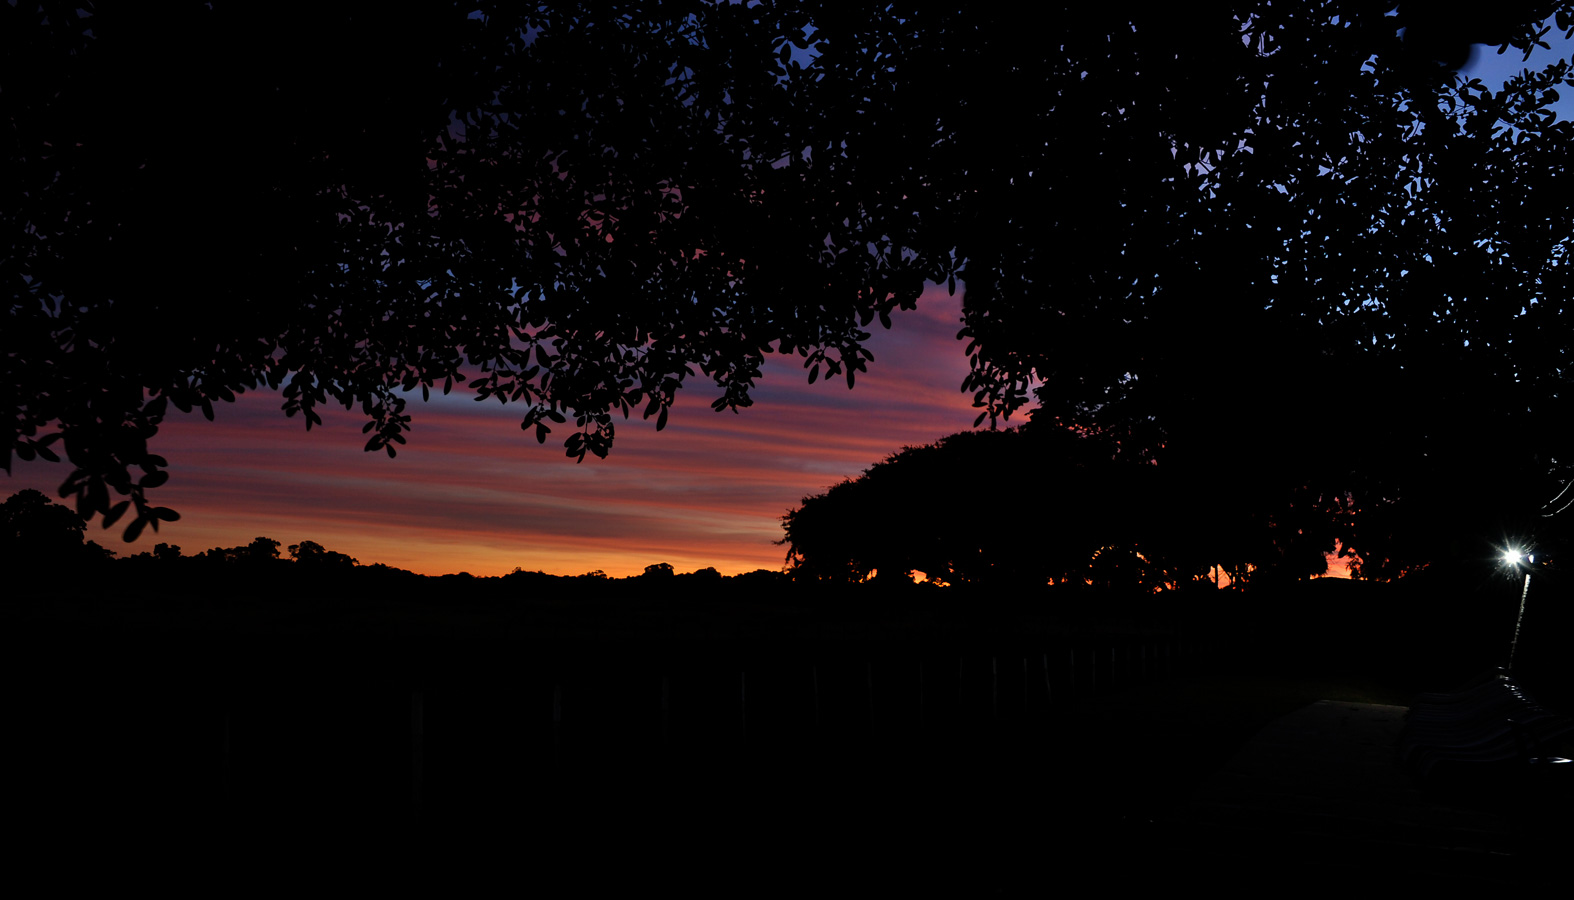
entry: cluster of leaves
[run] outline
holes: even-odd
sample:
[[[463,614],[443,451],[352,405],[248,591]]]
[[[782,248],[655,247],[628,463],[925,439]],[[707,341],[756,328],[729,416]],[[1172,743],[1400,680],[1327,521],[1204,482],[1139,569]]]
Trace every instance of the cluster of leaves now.
[[[1503,417],[1559,418],[1572,194],[1562,188],[1570,127],[1547,116],[1567,69],[1525,74],[1505,93],[1459,81],[1435,62],[1474,40],[1526,50],[1545,36],[1544,19],[1574,28],[1571,2],[1500,3],[1452,29],[1428,7],[1363,0],[1053,11],[1031,30],[1012,9],[881,3],[614,2],[429,5],[395,15],[369,0],[345,0],[295,15],[222,3],[160,12],[45,2],[0,6],[2,153],[15,182],[0,213],[0,278],[11,292],[3,335],[4,456],[52,455],[57,432],[75,470],[62,487],[85,516],[134,514],[127,537],[174,515],[145,501],[166,465],[147,449],[169,407],[205,414],[249,388],[283,389],[284,411],[314,426],[328,401],[363,410],[368,450],[394,454],[410,427],[407,398],[437,387],[524,406],[521,426],[540,440],[572,419],[568,456],[606,455],[618,413],[665,421],[678,390],[698,371],[717,385],[716,410],[745,408],[766,354],[798,354],[812,380],[864,371],[866,326],[913,305],[925,281],[967,284],[964,325],[980,422],[1021,408],[1035,382],[1043,413],[1066,424],[1147,435],[1129,444],[1158,450],[1189,424],[1261,414],[1234,385],[1275,382],[1285,368],[1217,352],[1287,341],[1319,359],[1379,358],[1392,384],[1452,372],[1450,404],[1480,385],[1516,392]],[[1418,413],[1419,431],[1399,429],[1410,460],[1450,437]]]
[[[1205,493],[1353,498],[1391,523],[1392,562],[1442,551],[1479,527],[1527,518],[1573,472],[1562,429],[1570,414],[1568,297],[1574,289],[1568,255],[1574,220],[1569,184],[1574,128],[1550,110],[1569,74],[1567,60],[1513,79],[1504,91],[1449,71],[1472,41],[1527,51],[1557,31],[1574,31],[1568,4],[1512,4],[1459,19],[1429,18],[1412,5],[1318,3],[1176,11],[1195,21],[1176,33],[1157,17],[1098,41],[1046,42],[1041,92],[1064,86],[1040,120],[1052,136],[1042,155],[1008,177],[1016,213],[995,218],[987,265],[969,265],[963,334],[973,342],[971,385],[985,402],[1016,406],[1036,382],[1037,418],[1100,432],[1188,474]],[[1066,67],[1089,74],[1072,85],[1058,73]]]
[[[860,326],[914,302],[925,279],[952,276],[956,262],[914,262],[919,200],[859,168],[881,154],[922,154],[924,146],[863,115],[849,96],[889,94],[885,68],[858,68],[863,27],[856,15],[815,22],[795,3],[765,9],[703,2],[448,6],[392,16],[376,4],[351,2],[312,9],[307,30],[297,17],[224,5],[157,13],[74,4],[18,4],[3,9],[5,162],[18,184],[6,203],[0,273],[13,293],[5,333],[6,456],[52,455],[40,432],[58,426],[75,471],[62,488],[84,514],[120,515],[108,489],[130,495],[137,512],[127,538],[172,515],[142,500],[163,477],[163,461],[145,449],[170,406],[214,417],[214,405],[250,388],[282,389],[285,413],[319,425],[318,406],[334,401],[367,414],[367,449],[394,453],[410,426],[407,397],[467,383],[474,397],[522,404],[522,427],[543,441],[556,424],[574,421],[567,454],[605,456],[614,436],[613,414],[637,411],[664,427],[677,391],[698,369],[720,388],[714,409],[744,408],[766,353],[799,354],[812,375],[862,372],[869,358]],[[815,46],[848,64],[810,73],[794,59]],[[283,47],[303,66],[273,65]]]

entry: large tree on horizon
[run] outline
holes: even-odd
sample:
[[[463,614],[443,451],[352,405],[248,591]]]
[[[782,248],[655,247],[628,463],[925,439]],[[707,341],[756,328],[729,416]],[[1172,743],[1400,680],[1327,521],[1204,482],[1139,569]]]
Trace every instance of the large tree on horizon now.
[[[863,328],[913,304],[925,281],[966,284],[964,330],[982,419],[1019,410],[1037,384],[1038,415],[1125,437],[1128,448],[1197,460],[1199,477],[1227,474],[1242,460],[1339,460],[1331,482],[1373,477],[1373,490],[1419,492],[1392,473],[1431,479],[1490,448],[1532,483],[1554,473],[1549,423],[1562,417],[1570,194],[1563,185],[1571,129],[1546,117],[1567,69],[1528,74],[1505,91],[1460,81],[1447,66],[1473,40],[1528,51],[1551,15],[1568,30],[1572,3],[1506,3],[1456,22],[1417,4],[1244,2],[1181,10],[1055,9],[1031,30],[1012,11],[906,4],[670,2],[428,6],[395,16],[369,1],[258,10],[222,2],[157,12],[98,4],[20,4],[0,8],[7,187],[0,274],[12,293],[3,338],[8,460],[64,450],[73,468],[61,491],[106,523],[134,510],[126,537],[175,514],[148,501],[168,465],[148,445],[171,408],[205,413],[247,388],[282,388],[285,412],[313,423],[323,402],[363,409],[370,449],[394,453],[410,426],[409,397],[466,382],[477,398],[515,402],[535,438],[569,421],[568,455],[606,454],[618,412],[664,419],[680,388],[698,374],[715,384],[717,410],[745,407],[765,353],[799,354],[810,377],[855,378],[868,362]],[[1370,443],[1321,437],[1314,455],[1288,440],[1309,390],[1406,399]],[[1460,440],[1437,416],[1483,395],[1472,429],[1512,429],[1513,441]],[[1209,439],[1221,416],[1242,434],[1234,443]]]
[[[12,494],[0,503],[0,562],[10,582],[21,584],[54,576],[63,569],[81,573],[103,563],[116,554],[84,536],[86,521],[73,510],[54,502],[37,490],[25,489]]]

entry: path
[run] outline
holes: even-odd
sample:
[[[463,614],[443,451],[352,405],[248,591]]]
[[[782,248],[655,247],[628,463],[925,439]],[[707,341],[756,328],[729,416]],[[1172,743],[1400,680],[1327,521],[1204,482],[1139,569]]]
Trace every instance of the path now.
[[[1203,783],[1190,802],[1155,824],[1157,842],[1179,869],[1203,880],[1242,884],[1298,883],[1464,888],[1539,884],[1545,879],[1548,853],[1527,846],[1517,835],[1522,831],[1508,815],[1488,809],[1455,806],[1424,796],[1394,762],[1393,754],[1405,707],[1324,700],[1313,703],[1270,724],[1249,741],[1223,768]]]

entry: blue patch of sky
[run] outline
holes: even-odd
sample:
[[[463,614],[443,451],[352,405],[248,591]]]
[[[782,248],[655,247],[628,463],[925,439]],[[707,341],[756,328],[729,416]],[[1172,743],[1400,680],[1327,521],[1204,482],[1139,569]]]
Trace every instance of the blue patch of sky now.
[[[1569,40],[1550,18],[1544,24],[1552,29],[1542,38],[1548,47],[1535,47],[1527,60],[1522,52],[1510,46],[1500,54],[1497,47],[1483,44],[1474,45],[1470,59],[1459,72],[1467,80],[1480,79],[1487,88],[1495,93],[1502,89],[1505,82],[1527,70],[1535,73],[1560,60],[1566,60],[1574,56],[1574,40]],[[1560,92],[1560,100],[1550,105],[1560,121],[1574,119],[1574,89]]]

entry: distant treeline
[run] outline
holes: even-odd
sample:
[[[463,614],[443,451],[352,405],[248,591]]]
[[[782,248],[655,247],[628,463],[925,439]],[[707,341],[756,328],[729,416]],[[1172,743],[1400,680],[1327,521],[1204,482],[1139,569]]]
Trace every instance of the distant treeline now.
[[[641,574],[616,579],[599,570],[566,577],[519,568],[500,576],[478,576],[465,572],[429,577],[377,562],[367,564],[308,539],[289,544],[262,535],[246,544],[189,554],[170,542],[122,558],[86,538],[83,518],[37,491],[24,490],[0,505],[0,557],[16,590],[12,599],[46,615],[61,599],[89,604],[93,608],[127,609],[131,605],[181,624],[190,610],[259,609],[294,610],[319,624],[341,614],[455,623],[469,613],[504,616],[517,633],[551,633],[563,628],[592,634],[713,636],[820,632],[821,622],[864,635],[943,635],[953,628],[1013,629],[1025,622],[1123,630],[1203,626],[1231,619],[1244,598],[1201,581],[1179,591],[1093,590],[1082,584],[943,583],[881,578],[857,582],[827,580],[802,567],[724,575],[711,566],[683,573],[667,562],[650,563]]]
[[[1221,569],[1237,587],[1274,592],[1320,573],[1332,539],[1382,541],[1353,527],[1354,516],[1333,514],[1313,503],[1283,521],[1252,515],[1232,529],[1225,503],[1189,503],[1160,478],[1158,468],[1111,459],[1099,442],[1055,431],[961,433],[924,447],[906,449],[783,516],[788,565],[728,576],[709,566],[685,574],[666,561],[651,563],[638,575],[614,579],[600,570],[565,577],[517,567],[505,576],[476,576],[466,572],[427,577],[378,562],[367,563],[308,539],[289,544],[261,535],[246,544],[187,553],[178,545],[161,541],[148,550],[123,556],[87,538],[84,517],[33,489],[19,491],[0,504],[0,559],[12,584],[48,585],[50,592],[95,591],[111,583],[117,593],[198,589],[218,583],[244,595],[286,589],[299,594],[356,585],[408,593],[591,596],[741,596],[762,599],[789,593],[813,604],[843,597],[973,596],[972,605],[1012,605],[1059,597],[1062,606],[1174,605],[1177,594],[1217,595],[1215,576]],[[1409,566],[1409,578],[1424,569],[1442,583],[1462,575],[1478,581],[1503,576],[1499,548],[1482,542],[1476,554]],[[1007,491],[966,491],[964,474],[986,464],[1029,468],[1036,462],[1058,472]]]
[[[168,542],[120,559],[85,537],[81,516],[35,491],[21,491],[0,505],[0,553],[10,589],[0,607],[11,652],[29,658],[66,654],[95,669],[130,653],[137,668],[159,658],[184,659],[201,646],[222,657],[240,646],[269,659],[327,641],[324,658],[354,660],[378,653],[463,668],[477,660],[604,653],[608,642],[663,647],[707,646],[747,657],[761,648],[914,646],[1005,649],[1047,640],[1113,647],[1164,633],[1228,647],[1233,662],[1385,673],[1427,688],[1445,688],[1506,659],[1524,584],[1519,576],[1490,567],[1436,566],[1391,583],[1328,580],[1256,582],[1250,590],[1217,589],[1203,581],[1165,591],[1090,589],[1087,584],[925,583],[881,578],[855,583],[817,579],[804,572],[761,570],[726,577],[711,567],[685,573],[657,562],[635,577],[612,578],[599,571],[564,577],[520,568],[501,576],[425,576],[379,563],[365,564],[307,539],[287,546],[269,537],[189,555]],[[1574,611],[1555,601],[1564,588],[1554,568],[1547,568],[1530,589],[1515,668],[1558,696],[1574,699],[1574,677],[1564,650]]]
[[[1270,453],[1227,460],[1148,445],[1107,432],[1066,428],[1041,417],[1018,429],[958,432],[930,444],[904,448],[802,503],[782,517],[789,572],[796,579],[832,584],[878,580],[907,581],[917,573],[933,582],[1008,590],[1034,589],[1049,584],[1100,593],[1155,593],[1224,583],[1272,592],[1329,573],[1333,563],[1356,578],[1389,583],[1427,572],[1473,581],[1506,573],[1501,564],[1509,547],[1534,554],[1536,571],[1547,570],[1571,537],[1567,518],[1549,515],[1554,504],[1528,515],[1512,514],[1511,506],[1542,495],[1511,487],[1485,497],[1440,489],[1385,493],[1380,480],[1361,479],[1352,460],[1315,466]]]
[[[559,576],[517,568],[502,577],[476,577],[467,572],[429,577],[380,563],[367,563],[308,539],[290,545],[262,535],[243,545],[212,548],[189,555],[178,545],[159,541],[152,549],[123,557],[86,537],[86,522],[76,511],[55,502],[39,491],[28,489],[15,493],[0,506],[0,560],[12,581],[48,580],[62,589],[111,577],[135,583],[168,585],[188,577],[206,578],[225,572],[257,585],[295,577],[338,582],[347,578],[368,583],[426,583],[451,586],[502,583],[515,587],[531,585],[565,585],[659,584],[682,591],[726,583],[768,586],[788,583],[791,579],[780,571],[762,569],[729,578],[711,566],[683,574],[664,561],[646,566],[642,574],[616,580],[599,569],[575,576]]]

